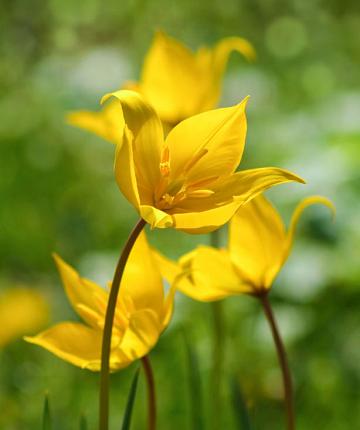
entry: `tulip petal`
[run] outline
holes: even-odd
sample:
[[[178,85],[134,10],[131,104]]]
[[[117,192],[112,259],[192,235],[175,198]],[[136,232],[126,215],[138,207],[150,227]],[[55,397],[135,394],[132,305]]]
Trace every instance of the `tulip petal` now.
[[[99,319],[104,318],[104,310],[101,306],[100,302],[107,303],[108,294],[105,290],[90,280],[80,277],[76,271],[56,254],[53,255],[59,272],[68,298],[73,308],[81,317],[81,318],[91,326],[97,328],[99,324]],[[88,308],[93,311],[93,315],[86,310]]]
[[[115,169],[114,167],[116,181],[121,191],[130,203],[139,211],[140,199],[137,178],[136,178],[132,143],[133,137],[131,132],[125,125],[123,140],[122,144],[116,146],[115,163]]]
[[[152,206],[148,205],[140,205],[140,214],[143,219],[150,225],[152,229],[157,228],[168,228],[173,226],[174,222],[172,216]]]
[[[188,267],[190,277],[192,281],[192,288],[180,289],[183,293],[191,297],[196,300],[205,301],[211,301],[220,299],[231,295],[249,292],[249,286],[238,277],[235,271],[228,253],[224,250],[215,249],[211,247],[201,246],[195,250],[182,258],[179,263]]]
[[[289,228],[287,232],[286,239],[285,251],[284,252],[283,261],[286,260],[290,252],[293,243],[294,237],[299,220],[304,210],[308,207],[315,204],[320,204],[324,205],[329,208],[333,216],[335,216],[336,209],[334,205],[330,200],[325,197],[314,195],[316,196],[311,196],[304,199],[299,203],[294,212],[291,219]]]
[[[228,175],[234,172],[240,161],[243,153],[247,128],[245,110],[247,99],[245,99],[239,104],[232,107],[213,110],[196,115],[181,122],[168,135],[166,141],[170,151],[170,163],[171,169],[170,178],[185,177],[189,183],[209,177],[220,177]]]
[[[160,119],[152,107],[143,98],[139,93],[132,91],[124,90],[120,90],[106,95],[102,98],[102,103],[112,97],[118,99],[122,109],[125,123],[133,135],[131,142],[133,147],[133,155],[139,188],[153,190],[160,178],[160,171],[159,167],[163,145],[163,131]],[[124,166],[119,166],[120,170]]]
[[[161,314],[163,306],[164,298],[162,278],[151,250],[148,244],[145,233],[141,232],[131,251],[128,261],[126,265],[120,290],[120,298],[128,296],[131,298],[136,310],[145,309],[151,309],[157,314]]]
[[[63,322],[58,324],[39,334],[37,336],[24,338],[28,342],[41,346],[60,358],[76,366],[83,368],[87,368],[91,370],[99,370],[100,366],[100,360],[102,337],[102,332],[90,328],[80,323]]]
[[[113,101],[113,102],[106,104],[101,112],[79,111],[70,112],[67,116],[67,122],[71,125],[84,129],[97,135],[112,143],[116,144],[121,142],[122,138],[124,125],[125,125],[121,108],[117,102]]]
[[[124,368],[134,361],[144,356],[153,348],[157,341],[162,330],[162,327],[157,314],[150,309],[144,309],[133,314],[129,322],[129,327],[126,331],[118,350],[114,354],[114,364],[117,369]]]
[[[197,96],[198,92],[197,90],[201,82],[200,70],[198,70],[194,55],[190,50],[178,41],[166,35],[162,32],[157,32],[145,59],[141,79],[141,83],[140,88],[145,97],[154,107],[163,121],[175,124],[181,119],[188,117],[196,112],[199,101]]]
[[[276,210],[264,196],[259,195],[247,204],[241,207],[232,219],[230,223],[229,234],[229,251],[231,258],[237,269],[239,278],[253,286],[255,290],[259,290],[270,287],[281,266],[285,243],[285,229],[281,218]]]

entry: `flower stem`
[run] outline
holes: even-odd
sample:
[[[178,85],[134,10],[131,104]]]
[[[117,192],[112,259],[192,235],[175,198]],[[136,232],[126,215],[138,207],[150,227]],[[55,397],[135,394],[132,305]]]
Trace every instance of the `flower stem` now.
[[[156,426],[156,402],[155,385],[153,373],[149,356],[147,355],[141,359],[146,378],[147,383],[148,401],[148,430],[155,430]]]
[[[221,386],[223,362],[224,354],[223,355],[224,347],[224,326],[223,305],[221,301],[216,301],[211,303],[211,307],[213,322],[213,350],[211,390],[212,415],[211,428],[215,430],[221,428],[221,413],[222,409],[221,400],[222,388]],[[221,240],[221,230],[217,230],[211,233],[210,240],[211,246],[219,249]]]
[[[276,347],[283,378],[283,382],[285,398],[285,403],[287,415],[286,421],[288,430],[295,430],[295,423],[294,406],[292,382],[291,375],[283,342],[280,335],[275,318],[267,293],[258,296],[260,300],[265,314],[271,329],[272,334]]]
[[[130,253],[136,240],[146,223],[143,219],[140,219],[135,226],[128,238],[123,249],[117,264],[114,276],[112,283],[107,306],[105,320],[102,343],[101,362],[100,387],[99,408],[99,430],[108,430],[109,424],[109,386],[110,358],[111,340],[113,323],[117,300],[121,282],[125,267]]]

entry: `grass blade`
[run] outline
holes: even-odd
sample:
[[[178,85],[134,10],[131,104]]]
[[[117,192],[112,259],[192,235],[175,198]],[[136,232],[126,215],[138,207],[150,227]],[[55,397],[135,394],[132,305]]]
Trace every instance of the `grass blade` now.
[[[200,430],[204,429],[203,412],[203,404],[201,386],[201,379],[198,358],[194,349],[191,345],[184,331],[184,339],[186,350],[188,365],[189,389],[190,398],[191,418],[191,428],[194,430]]]
[[[123,421],[122,426],[122,430],[128,430],[130,429],[132,413],[136,395],[137,388],[140,369],[138,368],[136,371],[134,376],[132,382],[129,393]]]
[[[42,426],[42,430],[50,430],[52,429],[51,414],[50,409],[50,405],[48,393],[45,393],[44,403],[43,410]]]
[[[230,382],[231,397],[234,411],[238,425],[238,430],[252,430],[253,428],[251,424],[250,418],[247,406],[242,393],[240,385],[235,376]]]
[[[87,422],[86,418],[84,414],[82,414],[80,418],[80,430],[86,430],[88,429]]]

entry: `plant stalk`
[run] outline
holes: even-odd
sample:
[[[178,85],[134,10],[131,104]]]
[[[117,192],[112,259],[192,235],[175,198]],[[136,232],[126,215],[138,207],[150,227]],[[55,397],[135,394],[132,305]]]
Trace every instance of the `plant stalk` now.
[[[295,430],[295,422],[294,405],[292,381],[291,375],[288,362],[284,345],[282,340],[280,334],[270,302],[267,293],[265,293],[258,296],[269,324],[277,351],[278,358],[282,373],[285,399],[286,414],[287,430]]]
[[[135,226],[128,238],[123,249],[117,264],[110,292],[106,311],[104,328],[102,342],[101,362],[100,385],[99,408],[99,430],[108,430],[109,426],[109,402],[110,358],[111,342],[113,323],[117,300],[121,282],[125,267],[130,253],[136,240],[146,223],[143,219],[140,219]]]
[[[148,401],[148,430],[156,430],[156,401],[155,386],[154,377],[150,360],[148,354],[141,359],[146,379],[147,383]]]

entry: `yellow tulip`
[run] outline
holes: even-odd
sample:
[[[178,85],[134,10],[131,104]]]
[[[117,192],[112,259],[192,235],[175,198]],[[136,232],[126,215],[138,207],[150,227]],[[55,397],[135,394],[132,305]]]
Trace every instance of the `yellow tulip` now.
[[[162,121],[173,126],[182,120],[201,112],[215,108],[220,98],[222,81],[228,59],[231,52],[236,51],[242,54],[249,60],[254,60],[256,55],[253,47],[247,40],[237,37],[230,37],[222,39],[212,48],[202,47],[194,53],[180,42],[162,32],[157,32],[145,59],[139,83],[127,83],[126,88],[140,92],[149,103],[154,107]]]
[[[25,287],[15,287],[0,293],[0,348],[4,347],[8,343],[25,335],[34,333],[47,323],[49,316],[49,308],[48,304],[42,295],[33,289]]]
[[[230,223],[228,245],[228,249],[217,249],[206,246],[201,246],[181,258],[178,263],[172,262],[160,254],[154,251],[163,275],[167,280],[185,294],[196,300],[208,302],[221,299],[233,295],[241,294],[260,295],[268,291],[271,287],[275,278],[286,261],[291,249],[297,224],[304,209],[311,205],[320,203],[335,211],[333,204],[326,198],[319,196],[315,196],[304,199],[296,208],[287,231],[279,214],[263,195],[257,197],[237,212]]]
[[[172,315],[174,288],[164,297],[162,278],[148,244],[144,233],[141,233],[132,250],[126,266],[116,309],[113,329],[110,362],[112,372],[127,366],[137,359],[143,357],[153,348],[162,332],[168,324]],[[68,298],[74,309],[82,319],[84,323],[62,322],[35,336],[25,338],[28,342],[36,344],[48,350],[62,359],[82,368],[99,371],[101,363],[101,346],[106,308],[108,300],[108,291],[102,288],[90,280],[80,277],[76,271],[62,260],[59,256],[55,255],[55,260]]]
[[[205,47],[200,48],[195,54],[182,44],[161,32],[157,32],[145,59],[139,83],[133,82],[127,82],[123,87],[140,92],[151,105],[156,109],[159,116],[167,128],[192,115],[215,108],[220,97],[222,80],[228,58],[232,51],[237,51],[250,60],[255,59],[255,50],[247,40],[237,37],[230,37],[222,39],[212,49]],[[120,116],[117,108],[112,105],[101,112],[81,111],[73,111],[66,117],[69,123],[98,135],[106,140],[116,144],[121,137],[118,133],[122,133],[119,123]]]
[[[304,182],[301,178],[288,171],[277,168],[260,168],[235,172],[243,154],[246,132],[245,99],[236,106],[208,111],[182,121],[164,139],[161,121],[153,108],[136,92],[122,90],[104,96],[103,101],[115,96],[121,106],[125,123],[122,144],[117,144],[115,166],[115,175],[119,187],[125,196],[135,207],[142,218],[154,228],[164,228],[171,227],[191,233],[203,233],[215,230],[229,220],[238,208],[271,186],[291,181]]]

